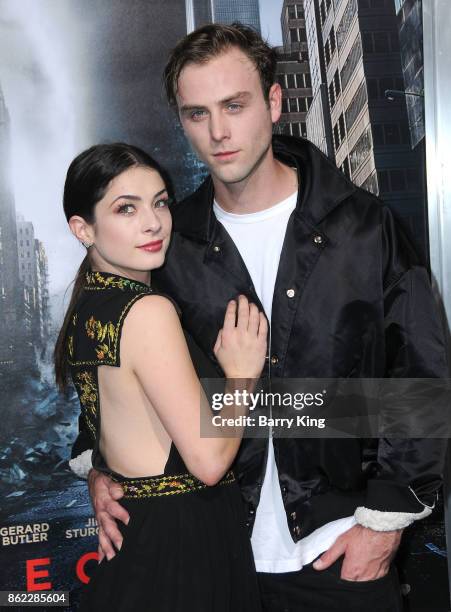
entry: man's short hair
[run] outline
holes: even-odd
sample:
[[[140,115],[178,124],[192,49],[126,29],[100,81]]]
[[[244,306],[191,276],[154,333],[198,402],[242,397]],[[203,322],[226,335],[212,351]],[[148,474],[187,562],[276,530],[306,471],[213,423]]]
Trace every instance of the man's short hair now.
[[[209,24],[197,29],[179,41],[171,53],[164,71],[164,84],[168,101],[173,106],[177,106],[176,97],[178,80],[183,69],[189,63],[199,64],[207,62],[233,47],[239,48],[253,63],[258,71],[265,99],[269,101],[269,90],[275,81],[276,65],[277,61],[275,50],[267,44],[255,30],[238,22],[234,22],[232,25],[218,24]]]

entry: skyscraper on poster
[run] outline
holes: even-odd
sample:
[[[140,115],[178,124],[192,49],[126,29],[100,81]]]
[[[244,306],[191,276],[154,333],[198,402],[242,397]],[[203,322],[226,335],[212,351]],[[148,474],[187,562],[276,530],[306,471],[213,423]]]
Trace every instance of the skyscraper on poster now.
[[[189,32],[201,26],[211,22],[230,24],[235,21],[239,21],[254,28],[260,32],[261,28],[260,22],[259,5],[258,0],[186,0],[187,22],[187,31]]]

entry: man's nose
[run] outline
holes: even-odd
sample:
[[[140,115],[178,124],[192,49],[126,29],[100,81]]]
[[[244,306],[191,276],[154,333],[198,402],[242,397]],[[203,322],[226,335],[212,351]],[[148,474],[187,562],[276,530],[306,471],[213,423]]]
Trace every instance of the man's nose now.
[[[221,141],[225,138],[229,138],[229,128],[227,119],[222,112],[211,113],[210,120],[210,130],[211,138],[216,141]]]

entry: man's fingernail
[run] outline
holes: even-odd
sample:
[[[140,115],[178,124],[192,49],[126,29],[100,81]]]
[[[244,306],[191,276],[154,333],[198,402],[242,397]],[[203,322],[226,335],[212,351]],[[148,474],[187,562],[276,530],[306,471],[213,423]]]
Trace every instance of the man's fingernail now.
[[[315,569],[321,569],[323,565],[323,562],[320,560],[318,560],[313,563],[314,570]]]
[[[128,525],[130,521],[130,517],[128,517],[126,523],[124,524]]]
[[[110,553],[105,556],[107,556],[107,560],[110,561],[114,556],[115,555]]]
[[[122,546],[122,542],[121,542],[117,544],[116,543],[116,547],[118,551],[120,551]]]

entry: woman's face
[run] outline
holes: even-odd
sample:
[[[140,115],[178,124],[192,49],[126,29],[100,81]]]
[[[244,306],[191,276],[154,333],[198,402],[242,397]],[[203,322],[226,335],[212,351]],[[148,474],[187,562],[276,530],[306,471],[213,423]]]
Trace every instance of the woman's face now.
[[[90,234],[92,246],[89,250],[92,268],[103,271],[114,273],[146,282],[150,281],[149,271],[162,265],[169,245],[172,221],[168,206],[170,201],[165,185],[159,173],[147,167],[137,166],[128,169],[111,181],[103,198],[95,205],[95,222],[87,228]]]

